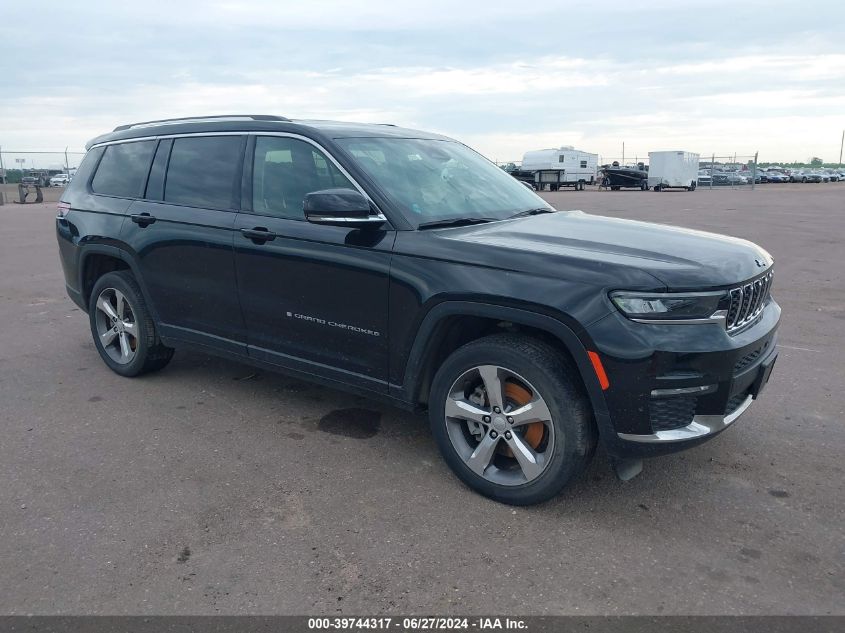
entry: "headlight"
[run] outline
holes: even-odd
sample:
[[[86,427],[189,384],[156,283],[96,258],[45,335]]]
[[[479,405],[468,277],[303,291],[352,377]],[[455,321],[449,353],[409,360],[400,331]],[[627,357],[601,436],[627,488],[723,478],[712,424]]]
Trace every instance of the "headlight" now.
[[[643,322],[714,322],[725,319],[727,305],[719,305],[723,300],[727,301],[727,293],[723,291],[694,293],[646,293],[619,291],[610,293],[610,298],[614,305],[627,317],[633,320]]]

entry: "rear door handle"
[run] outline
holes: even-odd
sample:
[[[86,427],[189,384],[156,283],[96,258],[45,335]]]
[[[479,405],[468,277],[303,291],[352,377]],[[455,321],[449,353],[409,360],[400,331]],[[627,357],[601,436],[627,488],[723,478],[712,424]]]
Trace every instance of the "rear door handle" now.
[[[130,215],[131,220],[137,224],[142,228],[146,226],[155,222],[156,218],[148,213],[142,213],[138,214],[134,214]]]
[[[268,230],[268,229],[261,227],[256,227],[252,229],[240,229],[242,234],[246,237],[257,243],[261,243],[274,240],[276,238],[277,234]]]

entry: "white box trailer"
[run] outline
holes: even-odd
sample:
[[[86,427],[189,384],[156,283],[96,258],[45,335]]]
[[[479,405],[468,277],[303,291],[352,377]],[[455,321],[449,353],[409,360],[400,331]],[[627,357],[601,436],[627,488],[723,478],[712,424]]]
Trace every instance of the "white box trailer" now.
[[[522,172],[529,171],[534,173],[534,182],[538,189],[544,189],[548,183],[550,189],[554,191],[563,186],[572,186],[577,190],[583,190],[585,183],[594,184],[596,180],[598,155],[576,149],[570,146],[564,146],[559,148],[530,151],[524,154],[521,168]]]
[[[699,165],[699,154],[685,151],[656,151],[649,153],[648,186],[657,191],[668,188],[684,188],[690,191],[694,191],[697,185]]]

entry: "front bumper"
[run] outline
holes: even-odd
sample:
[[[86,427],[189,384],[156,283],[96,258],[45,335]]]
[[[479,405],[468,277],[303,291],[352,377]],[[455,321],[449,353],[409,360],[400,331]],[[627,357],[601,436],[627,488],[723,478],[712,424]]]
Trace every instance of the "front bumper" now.
[[[668,325],[634,323],[618,313],[613,313],[590,326],[588,332],[601,358],[610,383],[604,394],[607,416],[597,416],[603,441],[612,456],[622,458],[655,456],[686,449],[706,441],[730,426],[749,408],[767,382],[777,357],[777,332],[781,309],[772,298],[755,323],[743,331],[730,336],[719,323]]]

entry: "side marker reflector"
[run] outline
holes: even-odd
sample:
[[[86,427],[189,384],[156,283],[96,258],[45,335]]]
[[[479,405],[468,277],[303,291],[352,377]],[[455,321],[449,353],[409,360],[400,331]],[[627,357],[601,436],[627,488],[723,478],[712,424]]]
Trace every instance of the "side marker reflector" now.
[[[592,364],[602,390],[607,390],[609,387],[609,381],[598,354],[593,351],[587,351],[588,355]]]

